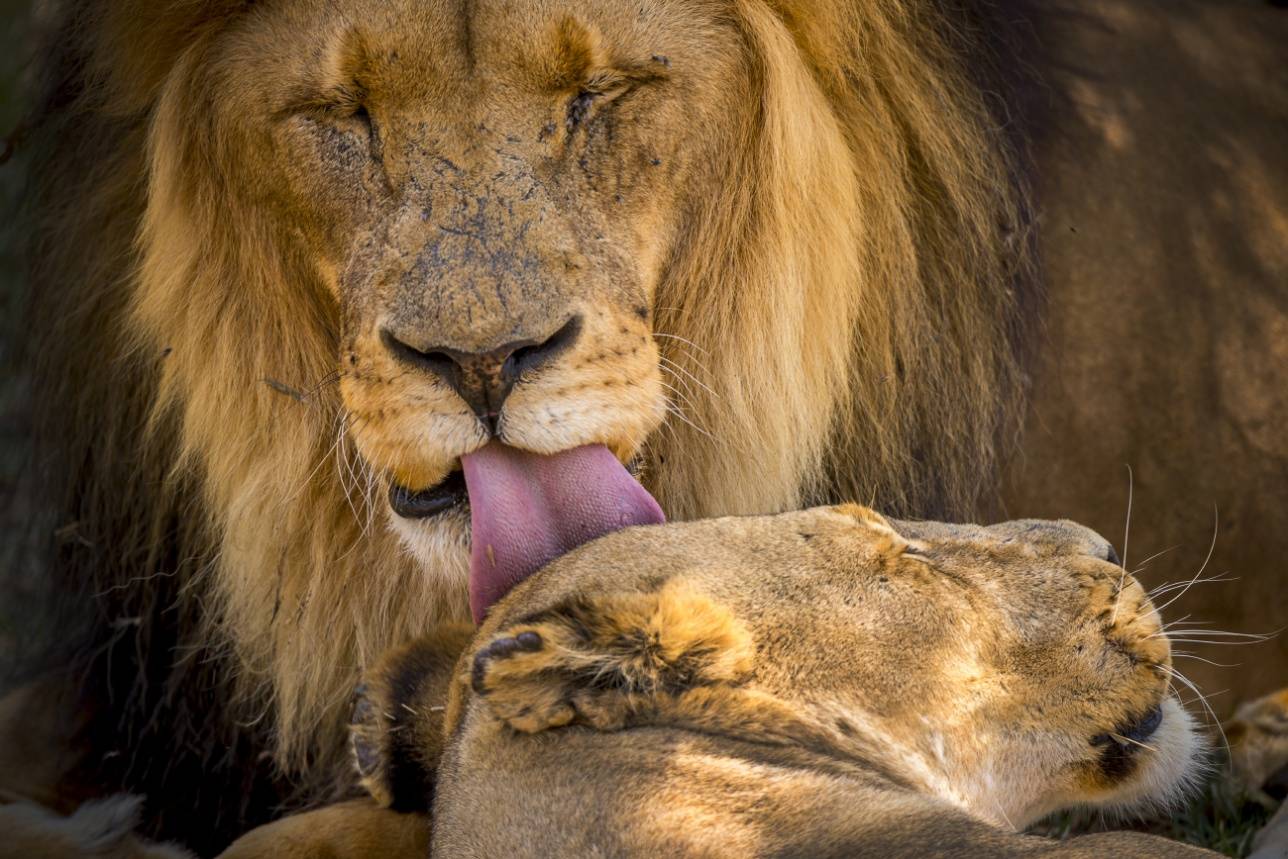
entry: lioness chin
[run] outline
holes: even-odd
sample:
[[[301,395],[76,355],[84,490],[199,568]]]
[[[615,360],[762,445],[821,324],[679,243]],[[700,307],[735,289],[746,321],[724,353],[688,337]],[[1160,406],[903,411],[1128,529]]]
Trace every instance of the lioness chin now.
[[[622,531],[586,545],[546,567],[499,602],[452,668],[452,634],[442,631],[387,655],[361,688],[354,710],[353,748],[364,783],[380,803],[406,809],[432,807],[432,850],[451,856],[895,856],[966,855],[1197,856],[1212,853],[1140,834],[1116,833],[1055,842],[1016,833],[1046,813],[1080,804],[1126,811],[1171,802],[1182,793],[1196,768],[1200,742],[1170,686],[1171,651],[1157,611],[1102,537],[1070,522],[1018,521],[987,527],[887,521],[866,508],[848,505],[766,517],[732,518]]]

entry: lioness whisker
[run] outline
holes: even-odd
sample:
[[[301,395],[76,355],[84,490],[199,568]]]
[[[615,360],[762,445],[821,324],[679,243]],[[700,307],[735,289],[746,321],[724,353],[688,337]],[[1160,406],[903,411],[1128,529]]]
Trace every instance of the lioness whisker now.
[[[1121,745],[1130,743],[1155,753],[1158,751],[1155,747],[1135,739],[1118,734],[1114,732],[1109,732],[1109,736]]]
[[[1208,629],[1195,626],[1196,627],[1174,630],[1175,634],[1184,635],[1234,637],[1252,639],[1260,641],[1269,639],[1274,636],[1274,633],[1262,634],[1264,633],[1243,633],[1235,631]]]
[[[1114,602],[1110,623],[1114,623],[1120,606],[1123,587],[1128,573],[1128,552],[1131,516],[1134,497],[1134,481],[1133,474],[1130,464],[1126,465],[1129,481],[1127,507],[1124,530],[1123,551],[1121,561],[1121,571]]]
[[[1219,531],[1219,512],[1214,505],[1214,529],[1208,552],[1203,563],[1185,588],[1161,606],[1157,606],[1156,610],[1160,613],[1187,593],[1190,587],[1200,579],[1213,555]]]
[[[1179,651],[1173,650],[1171,655],[1175,658],[1187,658],[1202,662],[1220,668],[1233,668],[1238,667],[1242,664],[1229,664],[1217,662],[1187,651]]]
[[[1175,544],[1148,557],[1143,561],[1136,568],[1131,571],[1131,575],[1136,575],[1145,570],[1148,564],[1159,557],[1180,547],[1180,544]],[[1124,569],[1126,568],[1124,561]]]
[[[1239,632],[1218,632],[1214,630],[1182,630],[1174,635],[1169,635],[1165,632],[1155,635],[1150,635],[1151,639],[1161,639],[1165,637],[1174,644],[1260,644],[1271,637],[1266,635],[1244,634],[1240,635]],[[1203,632],[1212,632],[1212,635],[1199,635]],[[1233,641],[1226,639],[1244,639]]]
[[[1161,666],[1173,680],[1182,683],[1196,695],[1198,700],[1206,711],[1217,731],[1220,736],[1227,757],[1230,752],[1229,744],[1220,721],[1210,704],[1207,696],[1200,692],[1197,686],[1173,666]],[[1219,692],[1212,695],[1222,694]]]
[[[1166,583],[1157,587],[1156,589],[1148,594],[1151,599],[1155,599],[1159,597],[1164,596],[1178,589],[1192,584],[1221,583],[1239,581],[1239,577],[1233,577],[1222,574],[1217,576],[1197,579],[1192,581],[1188,580],[1179,582]]]

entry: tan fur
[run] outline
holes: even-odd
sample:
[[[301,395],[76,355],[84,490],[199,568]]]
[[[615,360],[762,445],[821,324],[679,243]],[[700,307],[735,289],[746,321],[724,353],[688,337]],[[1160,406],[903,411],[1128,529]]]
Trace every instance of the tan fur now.
[[[362,859],[369,857],[424,859],[429,855],[430,822],[422,816],[398,813],[377,805],[368,798],[335,804],[319,809],[285,818],[247,833],[219,855],[219,859]]]
[[[1272,808],[1278,803],[1268,792],[1266,788],[1282,788],[1288,777],[1288,688],[1278,691],[1241,705],[1222,729],[1230,747],[1232,773],[1236,786],[1250,797]]]
[[[175,845],[151,843],[135,837],[131,832],[140,817],[140,800],[136,797],[119,796],[85,803],[68,816],[63,817],[43,806],[21,801],[11,802],[0,793],[0,829],[4,834],[0,841],[0,859],[135,859],[193,859],[193,854]]]
[[[452,671],[445,670],[441,638],[402,648],[372,672],[354,738],[366,783],[408,808],[417,787],[393,775],[400,766],[422,766],[447,745],[433,783],[434,850],[447,855],[891,855],[1200,856],[1212,853],[1135,834],[1119,833],[1058,843],[1016,833],[1050,811],[1080,805],[1127,810],[1175,801],[1194,774],[1197,747],[1192,724],[1170,689],[1170,651],[1158,614],[1133,578],[1105,560],[1107,543],[1070,522],[1021,521],[989,527],[887,522],[867,509],[851,506],[631,530],[605,538],[557,561],[500,603]],[[1162,720],[1153,734],[1136,743],[1119,733],[1161,704]],[[426,755],[409,758],[398,748],[407,732],[439,735]],[[417,714],[390,725],[375,714],[401,711]]]
[[[965,511],[977,498],[1016,410],[1019,385],[1012,340],[1018,302],[1012,287],[1028,268],[1022,199],[1002,146],[945,24],[914,0],[876,4],[732,0],[707,6],[656,1],[568,13],[539,1],[462,20],[455,8],[361,2],[250,7],[217,1],[165,5],[142,1],[77,7],[72,134],[50,150],[62,180],[48,182],[49,241],[43,276],[58,288],[47,376],[61,386],[47,436],[74,471],[63,486],[79,532],[115,560],[71,547],[95,594],[128,587],[124,613],[157,624],[173,599],[190,618],[179,646],[221,658],[240,721],[271,733],[276,759],[293,776],[338,774],[340,724],[355,668],[414,631],[464,612],[465,527],[455,520],[414,532],[388,525],[383,493],[391,477],[415,488],[435,482],[484,437],[455,394],[396,368],[375,335],[377,323],[404,315],[426,345],[519,331],[547,332],[571,306],[588,320],[577,350],[559,368],[522,385],[508,403],[502,438],[538,452],[603,441],[623,458],[642,455],[647,483],[674,517],[786,509],[834,488],[908,511]],[[441,245],[445,267],[399,292],[440,222],[477,197],[492,207],[475,213],[505,258],[525,258],[549,287],[536,298],[480,263],[466,236]],[[583,145],[564,125],[564,104],[580,87],[634,111],[616,132],[624,162],[587,142],[586,165],[542,174],[542,158]],[[375,121],[380,163],[349,164],[363,134],[354,113],[360,103]],[[671,95],[637,111],[623,92],[671,86]],[[153,576],[179,576],[163,597]],[[416,305],[438,285],[442,305]]]

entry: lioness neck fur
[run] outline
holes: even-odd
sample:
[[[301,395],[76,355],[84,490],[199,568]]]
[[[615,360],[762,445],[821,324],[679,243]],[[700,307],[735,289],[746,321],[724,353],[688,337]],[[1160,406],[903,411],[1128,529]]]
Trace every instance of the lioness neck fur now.
[[[386,806],[432,808],[434,850],[450,856],[547,855],[854,856],[952,855],[1199,856],[1208,852],[1139,834],[1115,833],[1056,843],[1016,832],[1055,809],[1086,805],[1127,810],[1176,799],[1194,770],[1197,750],[1191,723],[1170,689],[1170,648],[1153,605],[1100,536],[1069,522],[1022,521],[987,527],[889,522],[868,509],[849,505],[770,517],[734,518],[621,532],[576,551],[535,576],[496,607],[453,669],[447,669],[445,632],[395,651],[369,676],[355,707],[354,752],[365,785]]]

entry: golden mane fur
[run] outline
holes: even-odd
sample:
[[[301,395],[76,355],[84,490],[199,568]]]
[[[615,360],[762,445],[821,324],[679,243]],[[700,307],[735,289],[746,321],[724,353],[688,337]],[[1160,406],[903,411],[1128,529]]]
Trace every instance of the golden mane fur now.
[[[41,323],[47,457],[60,525],[75,522],[76,537],[60,546],[60,562],[97,601],[98,628],[128,615],[125,651],[174,646],[180,658],[141,655],[154,684],[138,693],[134,732],[152,732],[149,712],[190,694],[195,673],[214,660],[215,681],[235,693],[237,719],[259,731],[293,781],[324,787],[342,765],[341,726],[356,667],[441,618],[464,614],[464,594],[448,593],[415,569],[379,519],[367,471],[348,444],[334,377],[338,360],[337,307],[320,289],[289,224],[226,189],[254,186],[258,164],[210,123],[206,46],[210,35],[253,14],[236,2],[73,4],[49,98],[37,284],[49,297]],[[655,326],[672,385],[685,390],[685,421],[671,420],[646,443],[646,481],[673,518],[782,510],[827,497],[873,499],[895,513],[958,515],[973,509],[1015,424],[1020,402],[1020,290],[1029,268],[1024,191],[951,21],[927,0],[895,0],[861,5],[833,0],[729,0],[759,76],[744,97],[759,100],[760,121],[727,156],[742,178],[699,213],[658,290]],[[171,719],[169,731],[184,732],[207,737],[203,712]]]

